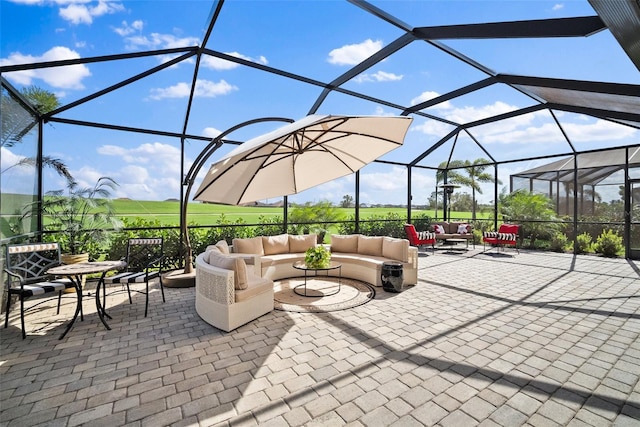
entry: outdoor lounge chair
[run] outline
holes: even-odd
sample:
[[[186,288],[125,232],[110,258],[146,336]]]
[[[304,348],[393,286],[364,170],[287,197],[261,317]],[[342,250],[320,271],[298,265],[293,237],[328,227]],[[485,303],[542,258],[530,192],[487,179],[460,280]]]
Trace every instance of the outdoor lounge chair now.
[[[505,246],[513,246],[519,254],[519,250],[517,244],[520,226],[515,224],[505,224],[500,225],[500,226],[497,232],[495,231],[483,232],[483,244],[484,248],[483,252],[486,252],[486,244],[499,248],[502,247],[503,251]]]
[[[419,250],[421,246],[427,245],[431,245],[433,253],[435,249],[436,238],[435,233],[425,231],[421,232],[417,232],[413,224],[405,224],[404,229],[411,246],[418,247]]]

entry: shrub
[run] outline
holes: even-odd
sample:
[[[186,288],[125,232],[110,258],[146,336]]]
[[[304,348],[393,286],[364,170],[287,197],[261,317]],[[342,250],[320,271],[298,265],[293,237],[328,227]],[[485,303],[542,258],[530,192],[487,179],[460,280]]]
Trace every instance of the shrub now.
[[[575,253],[580,254],[591,252],[591,248],[592,238],[588,233],[583,233],[578,235],[576,239],[575,245]]]
[[[558,252],[563,252],[567,249],[568,245],[568,239],[565,234],[560,232],[556,232],[551,238],[549,242],[549,247],[551,251]]]
[[[593,246],[595,252],[603,255],[607,257],[615,257],[623,251],[623,240],[621,236],[609,229],[610,230],[604,230],[598,238]]]

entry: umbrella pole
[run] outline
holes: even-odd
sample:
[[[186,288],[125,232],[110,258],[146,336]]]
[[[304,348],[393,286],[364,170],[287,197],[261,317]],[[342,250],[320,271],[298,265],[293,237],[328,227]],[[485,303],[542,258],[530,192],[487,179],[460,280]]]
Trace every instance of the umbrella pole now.
[[[192,188],[196,177],[204,164],[215,151],[223,145],[222,138],[240,128],[256,123],[271,121],[278,121],[290,123],[295,121],[289,118],[271,117],[264,117],[243,122],[228,129],[217,136],[202,151],[196,159],[186,175],[182,185],[186,187],[181,213],[181,232],[185,250],[184,259],[184,269],[183,274],[187,275],[193,273],[193,253],[188,234],[187,219],[187,212],[189,197]]]

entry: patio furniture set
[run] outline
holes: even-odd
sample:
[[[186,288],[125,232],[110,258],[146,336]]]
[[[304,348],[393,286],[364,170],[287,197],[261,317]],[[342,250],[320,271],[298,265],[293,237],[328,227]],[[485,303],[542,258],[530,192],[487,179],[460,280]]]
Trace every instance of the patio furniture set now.
[[[300,263],[304,262],[306,249],[317,245],[317,234],[302,235],[283,234],[275,236],[261,236],[243,239],[233,239],[231,247],[223,240],[211,246],[196,258],[196,310],[202,319],[220,329],[229,331],[273,310],[273,282],[285,278],[300,276]],[[392,262],[402,265],[403,285],[417,284],[417,248],[411,247],[408,240],[389,237],[354,235],[331,235],[331,259],[335,266],[340,265],[340,277],[359,280],[379,287],[383,286],[383,265]]]
[[[224,240],[210,246],[196,258],[196,311],[203,320],[220,329],[228,332],[274,309],[274,281],[287,278],[316,273],[327,269],[304,266],[305,251],[317,244],[317,234],[296,235],[282,234],[275,236],[262,236],[233,240],[230,247]],[[149,294],[149,281],[158,277],[163,303],[165,298],[162,280],[163,267],[162,238],[138,238],[128,240],[126,259],[118,261],[89,262],[65,265],[60,262],[60,246],[56,243],[11,245],[7,247],[6,269],[8,294],[6,308],[5,328],[8,327],[12,297],[19,299],[22,336],[26,338],[24,301],[31,297],[47,294],[58,295],[58,313],[63,290],[74,289],[76,294],[76,312],[59,339],[63,339],[79,316],[83,319],[82,303],[83,295],[81,276],[100,273],[95,292],[96,311],[105,328],[110,329],[106,319],[110,317],[106,310],[107,284],[121,284],[126,290],[132,305],[130,283],[145,283],[145,290],[133,290],[145,295],[145,318],[148,314]],[[471,228],[467,223],[434,223],[434,230],[442,228],[445,233],[417,232],[412,224],[404,225],[408,240],[384,236],[344,235],[332,235],[330,249],[332,256],[330,270],[339,271],[339,276],[365,282],[394,292],[392,281],[396,283],[396,288],[417,283],[418,247],[429,244],[434,248],[437,241],[473,241]],[[495,247],[513,246],[517,249],[519,225],[504,224],[495,232],[483,232],[483,244]],[[107,277],[107,272],[124,269],[126,271]]]
[[[149,299],[149,281],[157,277],[159,280],[163,303],[165,299],[162,281],[163,263],[163,238],[138,238],[128,240],[126,257],[122,260],[85,262],[70,264],[62,264],[59,243],[40,243],[7,245],[5,270],[7,277],[7,298],[5,310],[5,329],[8,325],[12,299],[17,298],[20,304],[20,318],[22,337],[26,339],[25,314],[51,298],[43,298],[29,307],[25,308],[25,301],[34,296],[45,297],[49,294],[58,298],[57,314],[59,314],[62,293],[69,288],[76,292],[76,307],[74,315],[65,328],[59,339],[63,339],[74,324],[78,316],[83,322],[84,316],[82,307],[83,293],[82,277],[89,274],[100,274],[95,291],[96,312],[107,331],[111,329],[105,318],[111,318],[106,310],[106,283],[121,283],[129,294],[129,302],[132,304],[130,283],[145,283],[145,290],[132,290],[145,295],[145,317],[147,316]],[[107,278],[107,272],[119,270],[124,272]],[[102,303],[99,295],[102,288]]]
[[[458,222],[435,222],[430,227],[430,231],[424,231],[418,232],[413,224],[404,224],[404,230],[411,245],[419,248],[430,245],[434,253],[437,244],[440,240],[442,246],[451,245],[455,245],[459,243],[466,243],[466,250],[470,240],[475,248],[475,242],[473,236],[473,228],[470,224]],[[520,226],[516,224],[511,224],[505,223],[500,225],[498,231],[484,231],[482,239],[483,243],[483,252],[487,252],[487,244],[491,248],[503,249],[508,246],[514,247],[519,254],[519,250],[517,246],[520,230]]]

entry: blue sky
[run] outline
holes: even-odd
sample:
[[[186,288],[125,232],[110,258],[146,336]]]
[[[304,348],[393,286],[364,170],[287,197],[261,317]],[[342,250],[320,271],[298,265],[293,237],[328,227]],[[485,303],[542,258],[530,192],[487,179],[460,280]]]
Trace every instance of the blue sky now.
[[[201,44],[211,7],[211,1],[147,1],[1,0],[0,61],[2,65],[88,57]],[[207,48],[328,83],[403,34],[399,29],[345,1],[230,1],[225,3]],[[180,198],[180,145],[177,139],[52,123],[45,126],[45,153],[63,160],[82,184],[91,185],[99,176],[110,176],[120,184],[115,196],[146,200]],[[275,116],[298,119],[306,115],[320,94],[319,88],[210,57],[202,63],[187,133],[212,137],[235,124],[258,117]],[[639,72],[607,30],[585,38],[519,40],[445,40],[441,42],[500,73],[572,79],[640,84]],[[344,85],[348,89],[403,105],[412,105],[486,78],[485,74],[463,64],[426,43],[416,41]],[[60,114],[64,118],[180,132],[183,127],[194,61],[189,60]],[[587,1],[405,1],[370,2],[413,27],[595,15]],[[8,73],[3,75],[17,88],[33,84],[56,93],[65,105],[170,60],[171,56],[156,57]],[[537,112],[477,129],[475,135],[498,161],[569,152],[569,148],[548,112]],[[461,123],[532,105],[531,99],[509,88],[494,86],[430,108],[427,112]],[[562,113],[557,116],[579,150],[640,143],[638,130],[575,114]],[[373,164],[361,171],[361,201],[365,203],[406,203],[407,170],[402,167]],[[452,129],[448,125],[416,116],[403,146],[382,158],[395,161],[411,160]],[[402,112],[391,107],[332,93],[317,110],[322,114],[396,115]],[[353,177],[346,177],[289,198],[296,202],[327,200],[339,202],[345,194],[353,194]],[[435,186],[435,175],[428,170],[414,170],[412,180],[413,203],[424,203]],[[469,137],[460,136],[451,158],[469,160],[486,156]],[[273,123],[250,126],[228,137],[243,142],[279,126]],[[499,168],[500,178],[506,186],[511,173],[537,166],[541,161],[510,163]],[[2,182],[2,191],[32,191],[16,171]],[[453,144],[448,142],[420,164],[434,166],[448,158]],[[190,139],[184,150],[189,165],[206,143]],[[2,169],[28,153],[2,148]],[[47,171],[44,189],[62,189],[61,179]],[[488,201],[494,197],[488,185],[479,200]],[[234,147],[223,147],[211,162]]]

